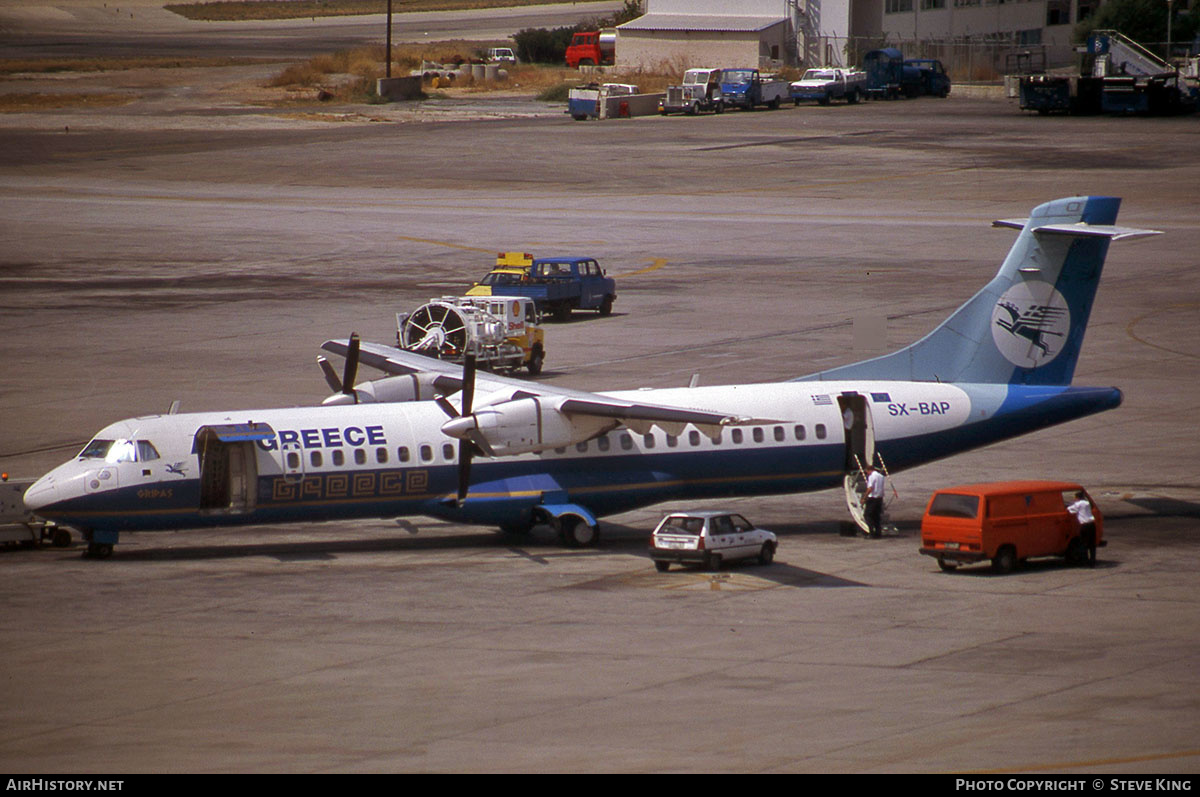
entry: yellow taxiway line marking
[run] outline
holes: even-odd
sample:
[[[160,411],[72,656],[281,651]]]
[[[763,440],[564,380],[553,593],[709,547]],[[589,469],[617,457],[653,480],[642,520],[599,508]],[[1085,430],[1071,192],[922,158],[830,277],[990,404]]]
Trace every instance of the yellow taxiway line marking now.
[[[398,236],[399,240],[433,245],[470,251],[481,252],[494,253],[496,249],[487,249],[448,242],[429,239],[406,236]]]
[[[1189,309],[1200,307],[1200,303],[1189,303],[1171,304],[1144,314],[1130,321],[1126,328],[1126,332],[1129,337],[1138,342],[1153,348],[1170,353],[1191,357],[1197,357],[1193,353],[1182,351],[1157,344],[1138,336],[1133,330],[1136,325],[1149,318],[1167,312]]]
[[[638,270],[631,272],[614,275],[615,277],[626,278],[632,276],[641,275],[655,271],[665,266],[669,262],[664,258],[653,258],[650,265]]]

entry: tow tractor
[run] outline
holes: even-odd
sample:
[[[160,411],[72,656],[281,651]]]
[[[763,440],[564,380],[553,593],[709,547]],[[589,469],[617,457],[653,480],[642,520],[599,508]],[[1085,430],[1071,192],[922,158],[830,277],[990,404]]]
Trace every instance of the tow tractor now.
[[[525,367],[532,376],[541,372],[545,357],[544,330],[539,326],[535,302],[531,298],[515,296],[446,296],[433,300],[410,313],[397,313],[397,347],[405,350],[460,363],[469,355],[475,356],[478,367],[494,371],[510,371]]]

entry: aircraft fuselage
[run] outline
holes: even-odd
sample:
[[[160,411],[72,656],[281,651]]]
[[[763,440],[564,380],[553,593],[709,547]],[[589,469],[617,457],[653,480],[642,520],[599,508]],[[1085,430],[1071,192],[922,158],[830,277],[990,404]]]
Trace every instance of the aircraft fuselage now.
[[[811,491],[839,485],[845,472],[847,441],[838,396],[862,395],[873,419],[876,450],[894,471],[1111,407],[1121,402],[1116,389],[848,381],[844,382],[798,382],[615,392],[606,396],[735,414],[759,420],[723,428],[714,439],[689,424],[674,436],[657,427],[642,435],[622,426],[579,444],[516,456],[477,459],[467,500],[455,502],[458,442],[438,431],[446,417],[433,401],[153,416],[124,420],[102,430],[84,453],[106,451],[104,457],[81,456],[51,471],[30,489],[25,500],[41,516],[94,533],[282,522],[420,515],[505,526],[528,524],[539,504],[578,503],[599,517],[669,500]],[[221,442],[200,433],[239,424],[257,427],[255,438]]]

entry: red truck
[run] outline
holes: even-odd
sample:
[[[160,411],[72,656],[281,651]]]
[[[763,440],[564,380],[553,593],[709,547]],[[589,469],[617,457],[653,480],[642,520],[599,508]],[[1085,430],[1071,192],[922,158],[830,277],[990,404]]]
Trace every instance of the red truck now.
[[[571,42],[566,51],[566,62],[569,67],[576,68],[580,66],[609,65],[614,64],[616,35],[615,29],[607,29],[600,31],[594,31],[578,32],[574,34]]]

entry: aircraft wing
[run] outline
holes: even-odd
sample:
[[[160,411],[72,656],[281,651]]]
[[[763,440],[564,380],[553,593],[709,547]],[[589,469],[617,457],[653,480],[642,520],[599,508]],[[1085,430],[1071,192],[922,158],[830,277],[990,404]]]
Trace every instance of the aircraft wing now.
[[[375,343],[363,342],[359,346],[358,361],[363,364],[392,375],[434,374],[436,387],[447,395],[461,389],[462,379],[462,367],[438,359],[419,355],[393,347]],[[321,346],[323,350],[346,357],[350,349],[349,342],[344,340],[328,340]]]
[[[625,425],[639,433],[645,433],[656,424],[669,434],[680,434],[686,424],[691,423],[711,437],[715,437],[723,426],[752,423],[756,420],[705,408],[689,408],[630,401],[601,394],[527,381],[480,371],[476,376],[476,393],[492,394],[477,406],[498,406],[504,402],[537,397],[546,408],[552,408],[568,417],[579,416],[608,419]],[[462,385],[462,366],[382,344],[361,342],[359,353],[360,362],[387,373],[399,376],[434,374],[434,384],[447,395],[460,390]],[[329,340],[321,348],[344,357],[349,350],[348,342]]]
[[[360,363],[392,375],[434,375],[437,387],[447,396],[461,389],[463,369],[461,365],[430,357],[391,346],[363,341],[360,345],[358,357]],[[476,381],[477,389],[484,393],[505,390],[526,390],[531,396],[553,392],[557,395],[575,392],[560,388],[551,388],[515,378],[502,376],[481,370],[477,372]],[[345,357],[349,350],[349,342],[344,340],[328,340],[321,346],[323,350]],[[592,394],[580,392],[581,397]]]

